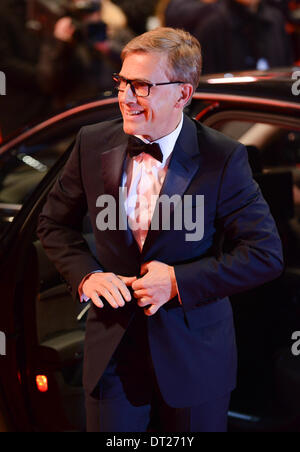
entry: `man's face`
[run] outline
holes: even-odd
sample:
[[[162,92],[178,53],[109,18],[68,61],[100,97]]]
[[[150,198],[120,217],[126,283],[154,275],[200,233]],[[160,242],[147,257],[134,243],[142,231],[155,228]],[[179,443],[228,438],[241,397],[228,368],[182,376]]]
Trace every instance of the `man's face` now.
[[[172,132],[180,122],[182,110],[182,106],[178,101],[181,97],[182,85],[178,84],[158,86],[151,87],[149,97],[141,97],[134,95],[128,83],[124,92],[119,92],[119,102],[120,108],[123,118],[123,126],[125,133],[132,135],[140,135],[152,142]],[[144,53],[140,52],[129,54],[125,59],[120,74],[123,77],[130,80],[139,80],[146,81],[150,83],[158,83],[171,81],[166,74],[167,60],[165,56],[155,53]]]

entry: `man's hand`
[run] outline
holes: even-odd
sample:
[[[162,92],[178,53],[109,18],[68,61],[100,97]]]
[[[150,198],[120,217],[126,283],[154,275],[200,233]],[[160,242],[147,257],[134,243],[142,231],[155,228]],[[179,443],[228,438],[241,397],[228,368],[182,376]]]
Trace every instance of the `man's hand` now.
[[[134,277],[130,277],[118,276],[112,273],[102,272],[104,273],[93,273],[87,277],[82,286],[82,290],[85,295],[92,300],[95,305],[100,308],[104,307],[103,303],[99,297],[104,297],[111,306],[116,309],[125,305],[125,302],[129,302],[132,298],[127,286],[131,286],[133,282],[138,278]]]
[[[166,264],[157,261],[153,261],[143,265],[141,271],[142,278],[138,279],[132,283],[132,288],[134,291],[134,297],[138,299],[138,306],[143,307],[150,306],[144,310],[146,315],[150,316],[156,313],[159,309],[162,306],[177,295],[177,286],[174,268]]]

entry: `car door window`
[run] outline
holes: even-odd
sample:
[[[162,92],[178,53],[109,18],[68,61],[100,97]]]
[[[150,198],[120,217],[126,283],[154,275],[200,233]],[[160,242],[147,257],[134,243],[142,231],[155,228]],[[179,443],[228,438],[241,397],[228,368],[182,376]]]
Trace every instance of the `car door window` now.
[[[75,137],[75,133],[71,133],[65,136],[47,140],[40,142],[26,142],[14,149],[1,156],[0,161],[0,236],[4,233],[14,217],[28,198],[50,169],[73,141]]]
[[[0,161],[0,202],[4,203],[19,204],[23,204],[28,197],[37,185],[66,149],[74,138],[73,134],[71,137],[66,137],[43,143],[35,144],[25,143],[12,151]]]

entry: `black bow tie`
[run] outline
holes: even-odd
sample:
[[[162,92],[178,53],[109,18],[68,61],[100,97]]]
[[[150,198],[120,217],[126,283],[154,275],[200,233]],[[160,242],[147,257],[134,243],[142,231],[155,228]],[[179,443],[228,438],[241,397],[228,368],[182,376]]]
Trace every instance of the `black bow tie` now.
[[[134,157],[137,156],[143,152],[144,152],[150,155],[157,160],[161,162],[163,161],[163,156],[162,152],[158,143],[150,143],[148,144],[144,142],[138,138],[134,136],[130,136],[128,142],[128,146],[127,150],[130,157]]]

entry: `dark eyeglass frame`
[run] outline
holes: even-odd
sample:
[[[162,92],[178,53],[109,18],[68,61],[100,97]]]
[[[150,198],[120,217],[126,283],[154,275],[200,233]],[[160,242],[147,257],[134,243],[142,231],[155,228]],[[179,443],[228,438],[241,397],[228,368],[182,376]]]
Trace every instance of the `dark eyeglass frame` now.
[[[140,97],[147,97],[150,95],[150,91],[152,87],[165,85],[178,84],[182,84],[187,82],[179,81],[166,82],[156,83],[149,83],[145,81],[136,79],[137,80],[130,80],[116,73],[114,73],[112,77],[114,81],[116,84],[120,84],[121,80],[126,82],[126,86],[129,84],[132,91],[135,96]],[[135,82],[140,82],[145,84],[148,88],[148,94],[146,95],[138,95],[133,84]],[[126,90],[120,88],[119,86],[116,86],[117,91],[123,92]]]

